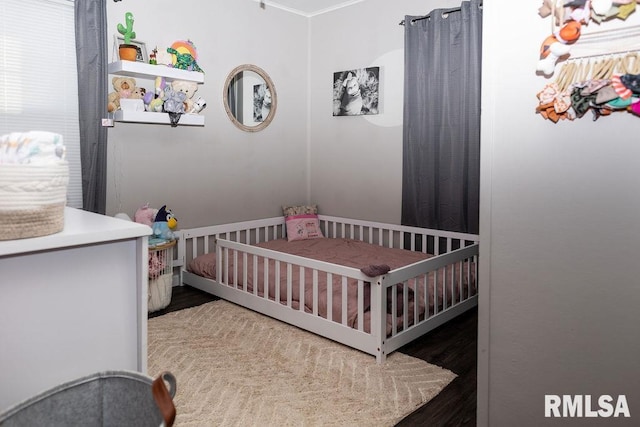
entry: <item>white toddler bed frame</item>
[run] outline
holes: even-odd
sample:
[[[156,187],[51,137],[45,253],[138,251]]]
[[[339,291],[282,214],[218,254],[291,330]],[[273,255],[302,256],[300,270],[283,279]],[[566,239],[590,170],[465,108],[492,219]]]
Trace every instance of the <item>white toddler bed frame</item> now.
[[[182,230],[178,232],[177,258],[176,265],[181,266],[181,282],[242,306],[288,323],[375,356],[378,363],[383,363],[388,354],[469,309],[477,305],[478,236],[474,235],[319,215],[320,225],[325,237],[355,239],[378,245],[431,253],[434,257],[392,270],[381,276],[369,277],[358,269],[287,254],[251,245],[275,239],[287,238],[284,217],[280,217]],[[216,252],[216,266],[227,265],[229,260],[251,254],[275,261],[276,275],[287,270],[287,288],[295,287],[291,272],[294,265],[313,271],[314,293],[317,292],[317,278],[325,274],[329,281],[341,276],[344,287],[348,278],[358,280],[358,327],[346,326],[346,304],[343,299],[342,323],[331,320],[331,309],[325,319],[318,314],[317,294],[313,295],[314,306],[312,312],[305,312],[304,303],[298,309],[291,306],[290,290],[288,300],[282,302],[277,290],[275,300],[267,295],[258,295],[258,285],[250,292],[244,287],[233,282],[224,268],[216,268],[215,279],[208,279],[187,271],[188,263],[197,256]],[[440,307],[436,302],[430,312],[425,282],[430,274],[443,282],[445,297]],[[421,277],[427,305],[426,314],[419,316],[417,304],[412,305],[416,313],[409,313],[408,303],[410,283],[415,287]],[[371,332],[366,332],[363,323],[363,291],[365,282],[371,283]],[[395,322],[389,335],[386,322],[388,305],[394,315],[402,316],[405,327],[396,327]],[[255,261],[253,267],[257,274],[257,257],[253,257]],[[389,287],[396,288],[396,292],[386,293]],[[348,292],[341,292],[345,299]],[[438,294],[432,298],[438,302]]]

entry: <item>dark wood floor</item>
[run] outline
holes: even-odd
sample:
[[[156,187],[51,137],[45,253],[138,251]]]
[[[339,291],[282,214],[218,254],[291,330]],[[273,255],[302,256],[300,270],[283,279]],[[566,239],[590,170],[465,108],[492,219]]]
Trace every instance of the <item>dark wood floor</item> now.
[[[403,427],[422,426],[476,426],[476,386],[477,364],[477,309],[474,308],[400,349],[404,353],[450,370],[458,376],[445,389],[429,402],[402,420],[397,426]],[[154,317],[170,312],[199,305],[217,299],[217,298],[188,286],[173,287],[172,301],[167,308],[150,314],[149,317]]]

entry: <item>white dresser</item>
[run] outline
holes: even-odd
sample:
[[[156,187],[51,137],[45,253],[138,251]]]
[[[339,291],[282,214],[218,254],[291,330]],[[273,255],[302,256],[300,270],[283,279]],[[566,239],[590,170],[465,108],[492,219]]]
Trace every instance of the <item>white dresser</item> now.
[[[0,242],[0,412],[18,402],[71,379],[104,370],[129,370],[147,373],[147,303],[148,251],[147,237],[153,231],[144,225],[66,207],[64,231],[49,236]]]

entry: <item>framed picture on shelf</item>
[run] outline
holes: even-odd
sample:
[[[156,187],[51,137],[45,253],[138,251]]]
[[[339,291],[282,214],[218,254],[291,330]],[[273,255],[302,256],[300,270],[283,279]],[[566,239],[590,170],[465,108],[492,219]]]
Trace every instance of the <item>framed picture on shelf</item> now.
[[[147,51],[146,44],[138,40],[134,40],[130,40],[130,44],[135,46],[137,51],[136,56],[136,62],[141,62],[148,63],[149,59]],[[114,35],[114,47],[113,52],[114,56],[113,60],[115,61],[119,60],[118,48],[121,44],[125,44],[124,38],[116,35]]]

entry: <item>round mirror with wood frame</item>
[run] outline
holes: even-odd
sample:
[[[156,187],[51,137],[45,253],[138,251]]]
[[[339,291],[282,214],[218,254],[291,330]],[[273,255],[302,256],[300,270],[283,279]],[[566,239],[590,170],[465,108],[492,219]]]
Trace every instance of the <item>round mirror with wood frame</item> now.
[[[225,82],[223,92],[223,101],[226,112],[233,124],[242,130],[249,132],[257,132],[268,126],[274,118],[277,105],[277,99],[275,87],[269,75],[261,68],[251,64],[243,64],[233,69],[229,74]]]

